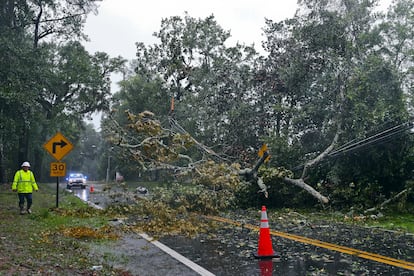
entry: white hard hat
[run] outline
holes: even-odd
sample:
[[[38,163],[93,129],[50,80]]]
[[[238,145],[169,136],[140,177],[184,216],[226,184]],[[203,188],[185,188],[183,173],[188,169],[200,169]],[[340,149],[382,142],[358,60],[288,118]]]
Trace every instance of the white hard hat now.
[[[26,161],[27,162],[23,162],[21,166],[22,167],[30,167],[30,163]]]

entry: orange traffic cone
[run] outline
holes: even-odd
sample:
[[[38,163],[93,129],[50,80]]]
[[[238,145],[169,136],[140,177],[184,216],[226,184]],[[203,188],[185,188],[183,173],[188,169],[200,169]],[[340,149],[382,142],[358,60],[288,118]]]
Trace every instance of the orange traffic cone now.
[[[265,206],[262,206],[261,217],[260,232],[258,246],[258,250],[257,254],[254,254],[255,258],[263,259],[274,258],[278,258],[279,256],[275,254],[272,247],[272,243],[268,221],[267,215],[266,208]]]
[[[94,192],[94,186],[92,184],[90,187],[90,192]]]

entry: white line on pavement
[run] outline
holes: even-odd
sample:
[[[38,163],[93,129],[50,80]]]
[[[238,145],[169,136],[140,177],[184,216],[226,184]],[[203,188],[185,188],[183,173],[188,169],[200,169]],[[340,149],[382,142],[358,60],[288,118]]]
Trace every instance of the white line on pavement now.
[[[215,275],[197,264],[193,262],[177,252],[163,244],[162,243],[155,240],[146,234],[144,233],[140,233],[139,235],[156,246],[160,249],[179,261],[193,270],[203,276],[213,276]]]

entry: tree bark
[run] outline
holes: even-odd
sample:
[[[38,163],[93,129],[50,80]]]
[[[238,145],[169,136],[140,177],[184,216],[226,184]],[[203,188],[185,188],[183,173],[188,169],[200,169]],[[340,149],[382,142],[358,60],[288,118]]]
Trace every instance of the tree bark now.
[[[301,180],[302,179],[304,179],[306,177],[308,169],[313,166],[317,164],[327,157],[329,153],[333,150],[339,138],[339,133],[340,131],[338,126],[338,130],[335,135],[331,144],[320,154],[315,158],[314,159],[307,162],[306,163],[302,172]]]
[[[285,177],[283,180],[288,183],[291,184],[295,185],[305,190],[320,201],[325,204],[329,202],[329,199],[321,194],[312,187],[304,182],[303,179],[293,179]]]

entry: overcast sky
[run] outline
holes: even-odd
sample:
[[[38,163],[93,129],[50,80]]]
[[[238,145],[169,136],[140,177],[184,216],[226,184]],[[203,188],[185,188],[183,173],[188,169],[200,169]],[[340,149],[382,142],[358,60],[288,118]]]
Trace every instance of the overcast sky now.
[[[120,55],[128,59],[135,59],[135,42],[144,42],[147,46],[158,42],[151,34],[160,31],[161,19],[176,16],[184,17],[185,12],[188,12],[189,16],[203,19],[212,14],[214,15],[217,22],[223,29],[231,32],[231,42],[236,41],[250,45],[254,42],[258,51],[262,37],[262,29],[265,25],[264,17],[277,21],[293,16],[296,9],[296,0],[213,0],[206,1],[188,0],[152,0],[148,1],[128,0],[104,0],[100,4],[97,15],[89,15],[85,30],[91,41],[84,44],[89,52],[103,51],[112,56]]]
[[[160,31],[161,19],[176,16],[184,17],[186,11],[191,17],[203,19],[213,14],[217,22],[223,29],[231,32],[230,43],[238,42],[248,45],[254,43],[257,50],[261,51],[262,29],[265,25],[265,18],[278,21],[293,17],[297,7],[296,0],[215,0],[204,1],[190,0],[151,0],[147,1],[129,0],[104,0],[99,4],[98,15],[89,14],[84,31],[89,38],[89,42],[84,43],[87,50],[91,53],[99,51],[108,53],[112,57],[121,56],[129,60],[134,59],[136,51],[135,42],[142,42],[148,45],[159,43],[151,34]],[[392,0],[381,0],[386,7]],[[98,124],[100,116],[95,117],[94,124]],[[113,83],[119,79],[115,75]],[[117,89],[115,84],[113,90]]]

